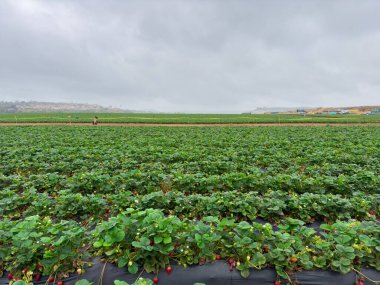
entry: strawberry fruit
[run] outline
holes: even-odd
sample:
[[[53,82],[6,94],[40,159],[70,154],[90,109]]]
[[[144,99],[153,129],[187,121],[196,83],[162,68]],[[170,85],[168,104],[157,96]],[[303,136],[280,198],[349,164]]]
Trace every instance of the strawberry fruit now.
[[[158,277],[155,277],[153,280],[153,281],[156,285],[159,281]]]
[[[170,266],[166,268],[166,271],[169,275],[172,271],[172,268]]]
[[[54,277],[51,276],[48,278],[48,282],[54,282]]]

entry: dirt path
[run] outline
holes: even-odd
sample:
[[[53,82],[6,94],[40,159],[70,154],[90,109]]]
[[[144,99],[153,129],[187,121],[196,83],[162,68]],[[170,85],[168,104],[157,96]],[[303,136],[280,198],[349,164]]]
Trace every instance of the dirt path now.
[[[317,127],[332,126],[380,126],[380,123],[214,123],[216,124],[210,123],[181,123],[183,124],[175,123],[99,123],[97,127],[107,126],[130,127],[188,127],[224,127],[222,126],[230,127],[245,127],[278,126],[313,126]],[[0,126],[81,126],[94,127],[89,123],[61,123],[57,122],[47,123],[0,123]]]

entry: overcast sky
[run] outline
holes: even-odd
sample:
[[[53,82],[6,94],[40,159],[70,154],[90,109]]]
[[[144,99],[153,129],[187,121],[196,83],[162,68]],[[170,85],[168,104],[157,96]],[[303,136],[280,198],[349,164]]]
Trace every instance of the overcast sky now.
[[[241,112],[264,106],[340,106],[380,104],[380,1],[323,1],[257,1],[140,1],[73,0],[69,1],[0,0],[0,101],[27,100],[90,103],[141,110],[152,109],[165,112]]]

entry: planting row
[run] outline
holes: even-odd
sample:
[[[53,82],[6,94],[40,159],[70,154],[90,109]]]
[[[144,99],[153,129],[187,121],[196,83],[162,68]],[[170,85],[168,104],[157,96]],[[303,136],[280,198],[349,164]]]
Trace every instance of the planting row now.
[[[167,175],[159,171],[143,172],[139,170],[133,170],[128,172],[109,174],[98,171],[81,172],[68,177],[54,173],[31,175],[24,176],[18,175],[0,176],[0,187],[20,191],[32,187],[45,192],[51,193],[61,189],[67,189],[75,193],[101,193],[105,194],[128,190],[144,194],[161,190],[176,190],[187,194],[196,193],[208,194],[217,191],[226,191],[239,190],[240,192],[255,191],[262,193],[269,189],[276,190],[290,191],[298,193],[329,193],[350,196],[357,191],[380,194],[380,176],[375,176],[373,172],[364,171],[350,176],[341,175],[337,177],[329,176],[310,177],[305,175],[278,174],[274,176],[263,174],[229,173],[221,175],[212,175],[175,173]]]
[[[244,221],[238,223],[231,219],[219,219],[213,216],[204,217],[202,221],[181,220],[174,216],[165,216],[162,211],[153,209],[141,210],[129,208],[125,212],[100,223],[92,230],[71,221],[62,221],[55,223],[47,217],[31,216],[23,220],[11,221],[6,219],[0,220],[0,268],[8,271],[15,277],[21,276],[24,269],[49,276],[55,276],[59,279],[66,277],[68,272],[81,270],[86,264],[86,258],[93,256],[101,256],[107,262],[115,263],[120,267],[128,266],[129,272],[133,274],[143,267],[148,273],[169,267],[171,263],[177,263],[184,266],[222,259],[227,260],[231,270],[237,268],[245,278],[249,273],[249,268],[274,267],[280,277],[286,278],[286,272],[298,271],[304,269],[330,269],[344,273],[368,265],[380,270],[380,227],[376,222],[340,221],[330,225],[324,223],[319,227],[324,231],[319,234],[313,229],[305,227],[303,222],[295,219],[287,219],[278,225],[278,230],[274,230],[270,224],[248,223]]]
[[[11,190],[4,190],[0,192],[0,217],[7,217],[11,219],[16,219],[32,215],[49,216],[55,219],[73,219],[79,221],[85,221],[89,219],[100,220],[109,215],[115,215],[124,209],[131,207],[139,209],[153,208],[160,209],[167,215],[176,215],[181,218],[185,217],[200,219],[204,216],[212,215],[213,216],[234,218],[240,220],[254,220],[259,218],[278,223],[285,217],[296,218],[306,222],[311,222],[318,220],[329,222],[337,220],[345,220],[353,218],[359,220],[375,220],[377,215],[380,215],[380,196],[373,195],[357,192],[355,196],[350,198],[345,198],[339,195],[305,193],[300,195],[291,192],[275,191],[269,191],[260,196],[258,192],[249,192],[243,193],[238,191],[216,192],[207,196],[199,194],[186,195],[181,192],[172,191],[165,193],[161,191],[155,192],[145,195],[141,195],[128,191],[105,195],[101,194],[87,194],[73,193],[69,190],[61,190],[55,193],[39,193],[34,187],[19,194]]]
[[[286,127],[258,128],[100,128],[29,127],[9,128],[2,127],[0,139],[0,187],[10,187],[21,190],[32,186],[39,190],[69,189],[74,192],[89,193],[96,191],[105,193],[123,190],[137,191],[142,194],[157,191],[164,186],[187,193],[209,193],[215,191],[255,191],[264,192],[270,189],[296,192],[329,193],[349,195],[356,191],[371,193],[380,193],[380,129],[373,127],[329,128]]]
[[[311,123],[315,122],[320,123],[373,123],[380,122],[380,116],[376,116],[341,114],[336,115],[294,114],[203,114],[149,114],[145,113],[141,114],[135,113],[69,113],[14,113],[10,114],[0,114],[0,122],[11,122],[15,123],[26,122],[54,122],[75,123],[82,122],[90,124],[95,114],[100,123],[108,123],[112,122],[127,123],[180,123],[184,124],[195,123],[209,123],[209,124],[224,123]]]

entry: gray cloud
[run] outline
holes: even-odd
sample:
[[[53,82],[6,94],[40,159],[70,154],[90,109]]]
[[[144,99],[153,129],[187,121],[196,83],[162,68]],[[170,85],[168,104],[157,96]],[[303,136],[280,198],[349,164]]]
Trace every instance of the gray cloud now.
[[[36,100],[97,103],[135,109],[152,109],[171,112],[241,112],[260,106],[324,106],[380,104],[380,38],[379,1],[161,1],[83,1],[5,0],[0,2],[0,100]]]

